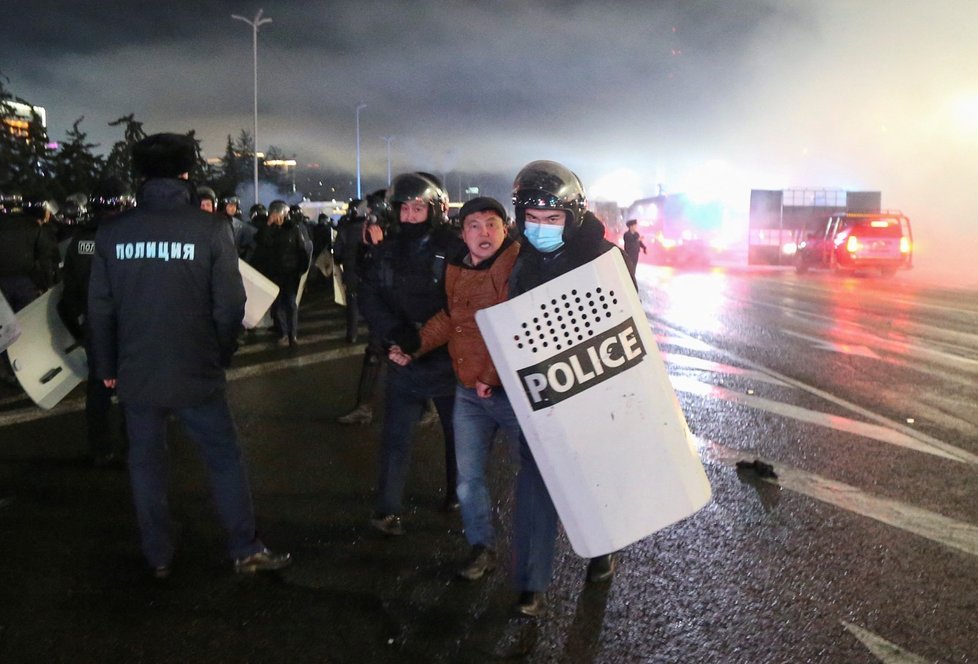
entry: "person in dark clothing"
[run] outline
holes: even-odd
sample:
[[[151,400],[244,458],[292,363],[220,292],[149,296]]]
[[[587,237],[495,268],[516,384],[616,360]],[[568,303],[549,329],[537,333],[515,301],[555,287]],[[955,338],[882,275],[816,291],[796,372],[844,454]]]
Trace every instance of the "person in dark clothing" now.
[[[240,198],[233,194],[225,194],[219,200],[218,208],[215,212],[227,225],[239,257],[246,261],[250,260],[254,247],[254,239],[257,229],[249,223],[244,222],[240,217]]]
[[[378,190],[367,197],[359,215],[355,214],[358,207],[352,200],[350,211],[340,222],[333,250],[336,269],[342,270],[342,280],[347,303],[347,343],[356,343],[358,336],[359,285],[390,224],[390,208],[386,201],[386,190]],[[355,408],[336,419],[340,424],[371,424],[373,417],[372,403],[383,365],[385,350],[374,335],[369,335],[358,380]]]
[[[639,257],[639,252],[647,253],[646,247],[642,241],[641,236],[637,230],[637,220],[631,219],[626,222],[627,231],[622,237],[626,264],[633,282],[637,288],[636,270]]]
[[[509,297],[513,298],[587,263],[617,246],[604,239],[604,227],[601,221],[587,210],[584,188],[577,176],[563,165],[549,161],[535,161],[524,167],[515,178],[513,198],[516,222],[520,232],[522,248],[510,275]],[[543,596],[553,577],[553,561],[558,519],[557,513],[525,438],[520,439],[520,468],[517,479],[513,541],[516,581],[520,594],[516,608],[519,613],[530,617],[542,615],[545,606]],[[613,575],[615,564],[613,554],[591,559],[585,579],[590,582],[605,581]]]
[[[277,285],[280,291],[272,305],[271,314],[279,337],[278,345],[293,347],[298,345],[297,327],[298,307],[296,299],[301,276],[308,268],[309,257],[304,237],[299,228],[289,214],[289,207],[284,201],[276,200],[269,205],[267,222],[257,233],[255,239],[255,251],[252,258],[253,266]]]
[[[360,287],[360,309],[367,321],[372,343],[385,351],[395,344],[410,354],[420,346],[418,330],[433,315],[445,307],[444,275],[448,259],[465,250],[464,242],[446,226],[448,198],[440,182],[433,176],[423,173],[410,173],[397,176],[388,190],[387,199],[393,209],[391,232],[379,246]],[[445,444],[446,486],[445,509],[457,510],[456,475],[452,413],[454,403],[455,379],[451,361],[446,348],[442,347],[403,367],[392,364],[388,365],[377,502],[369,523],[387,535],[403,535],[401,519],[403,497],[410,458],[411,440],[428,398],[433,400],[441,421]]]
[[[211,490],[222,525],[228,533],[227,547],[235,572],[246,573],[279,569],[292,562],[289,554],[272,553],[258,538],[249,484],[227,398],[225,372],[236,349],[244,315],[245,293],[233,245],[221,220],[199,209],[195,189],[186,177],[196,159],[195,141],[187,135],[157,134],[143,139],[133,148],[133,165],[145,179],[137,193],[137,208],[103,221],[97,230],[89,289],[88,317],[95,374],[108,387],[116,388],[125,413],[130,444],[128,465],[144,555],[156,578],[168,578],[175,553],[167,499],[166,434],[168,417],[174,414],[200,449],[209,473]]]
[[[18,197],[9,201],[9,209],[0,219],[0,289],[14,313],[21,310],[56,283],[60,258],[56,234],[49,223],[57,209],[52,202],[43,202],[29,206],[23,204]],[[0,353],[0,380],[13,387],[20,387],[10,365],[7,350]]]
[[[92,357],[91,332],[87,316],[88,290],[97,229],[100,222],[125,210],[130,202],[125,184],[116,177],[99,183],[89,203],[90,215],[80,222],[68,243],[62,275],[64,285],[61,299],[58,305],[58,312],[65,325],[75,338],[84,343],[88,357]],[[124,459],[124,450],[115,451],[110,431],[109,416],[114,390],[106,386],[96,375],[94,361],[88,363],[88,378],[86,384],[86,407],[87,437],[94,465],[98,467],[114,466]]]
[[[0,288],[12,309],[17,312],[31,302],[57,282],[60,259],[55,233],[50,230],[49,223],[56,211],[56,207],[51,203],[45,201],[29,207],[18,205],[0,219]]]

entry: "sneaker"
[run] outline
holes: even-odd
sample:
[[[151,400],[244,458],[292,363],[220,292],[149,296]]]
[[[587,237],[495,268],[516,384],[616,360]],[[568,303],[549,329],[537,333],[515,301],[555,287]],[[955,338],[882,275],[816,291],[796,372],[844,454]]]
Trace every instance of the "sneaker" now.
[[[606,581],[612,577],[616,568],[616,559],[614,554],[607,554],[607,555],[595,557],[590,560],[587,568],[586,579],[587,583],[598,583]]]
[[[288,347],[290,344],[289,338],[286,336],[282,336],[276,342],[277,346],[282,347]]]
[[[458,578],[470,581],[474,581],[481,578],[486,574],[492,572],[496,566],[496,555],[495,551],[481,544],[477,544],[472,547],[469,557],[464,567],[458,570],[456,574]]]
[[[243,558],[235,559],[233,566],[235,572],[250,574],[258,572],[278,570],[286,567],[292,563],[291,554],[287,553],[277,554],[266,548],[263,549],[253,554]]]
[[[352,411],[338,418],[337,417],[337,422],[343,424],[370,424],[372,421],[372,406],[364,404],[359,406]]]
[[[160,565],[152,568],[152,575],[154,579],[160,580],[164,580],[169,578],[171,574],[172,570],[171,565]]]
[[[374,528],[388,536],[399,536],[404,534],[403,526],[399,515],[393,514],[386,515],[376,514],[370,518],[370,523]]]
[[[516,612],[522,616],[533,617],[538,617],[544,615],[546,608],[543,593],[529,591],[525,591],[521,593],[515,608]]]

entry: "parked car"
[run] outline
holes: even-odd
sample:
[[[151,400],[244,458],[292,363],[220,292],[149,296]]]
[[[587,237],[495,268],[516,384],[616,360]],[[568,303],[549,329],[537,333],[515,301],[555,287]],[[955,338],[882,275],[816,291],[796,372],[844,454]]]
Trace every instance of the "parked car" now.
[[[912,265],[913,241],[910,220],[899,211],[885,211],[878,213],[841,213],[830,216],[821,230],[807,233],[805,238],[799,238],[795,260],[796,272],[802,274],[813,268],[831,269],[837,272],[854,272],[864,270],[877,270],[884,276],[891,276],[901,269],[910,269]]]

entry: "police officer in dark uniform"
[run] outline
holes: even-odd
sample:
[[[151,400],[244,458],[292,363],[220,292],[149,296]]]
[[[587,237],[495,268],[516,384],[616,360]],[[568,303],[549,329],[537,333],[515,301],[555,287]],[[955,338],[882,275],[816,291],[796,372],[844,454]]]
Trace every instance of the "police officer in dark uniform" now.
[[[558,162],[536,161],[525,166],[516,177],[512,188],[516,223],[520,235],[521,249],[510,276],[509,297],[513,298],[587,263],[617,246],[604,239],[605,229],[601,221],[586,209],[585,191],[577,175]],[[516,583],[521,593],[515,610],[527,616],[539,616],[544,610],[543,594],[553,577],[553,561],[558,519],[556,511],[525,438],[520,439],[520,468],[517,479],[513,535]],[[586,576],[588,582],[601,582],[610,579],[615,570],[615,557],[610,554],[590,559]]]
[[[84,343],[88,357],[92,356],[91,337],[87,316],[88,289],[97,228],[100,222],[123,211],[130,206],[131,198],[125,184],[119,178],[110,178],[99,183],[88,205],[88,215],[78,217],[77,225],[67,245],[62,275],[64,287],[58,309],[61,319],[74,337]],[[110,432],[109,415],[113,390],[107,387],[95,374],[94,362],[89,362],[89,372],[86,387],[86,414],[88,443],[95,467],[112,466],[122,462],[123,453],[115,451]]]
[[[225,370],[231,361],[244,314],[245,292],[237,264],[237,255],[222,220],[199,209],[195,188],[186,178],[197,157],[193,140],[186,135],[156,134],[142,140],[133,148],[133,166],[145,179],[137,193],[137,208],[103,221],[97,231],[89,293],[89,314],[95,375],[109,387],[115,387],[125,412],[130,445],[128,463],[144,556],[157,579],[169,576],[175,550],[167,500],[166,433],[168,416],[175,415],[200,449],[207,467],[218,514],[228,536],[227,548],[236,572],[246,573],[283,568],[291,562],[290,555],[273,553],[258,539],[249,485],[226,395]]]
[[[386,190],[377,190],[362,200],[354,199],[350,201],[347,214],[340,220],[333,250],[336,269],[340,269],[346,299],[347,343],[356,343],[358,339],[359,290],[361,282],[391,223],[391,211],[386,199]],[[337,422],[343,424],[371,424],[373,417],[372,402],[386,353],[378,339],[371,334],[366,345],[357,387],[356,404],[353,410],[337,418]]]
[[[360,287],[360,306],[374,343],[385,351],[394,343],[410,354],[420,346],[419,328],[432,316],[445,307],[444,277],[447,261],[466,249],[461,240],[447,225],[448,196],[436,177],[425,173],[410,173],[397,176],[386,194],[392,209],[391,233],[380,244]],[[456,476],[452,414],[456,381],[447,348],[443,347],[404,367],[391,364],[388,368],[377,503],[370,521],[374,527],[388,535],[403,534],[401,518],[403,496],[410,458],[410,446],[414,430],[424,410],[427,398],[433,400],[441,421],[446,448],[446,509],[457,509]]]
[[[60,257],[55,233],[47,226],[58,209],[51,201],[39,201],[27,206],[16,202],[0,220],[0,290],[16,313],[57,282]]]

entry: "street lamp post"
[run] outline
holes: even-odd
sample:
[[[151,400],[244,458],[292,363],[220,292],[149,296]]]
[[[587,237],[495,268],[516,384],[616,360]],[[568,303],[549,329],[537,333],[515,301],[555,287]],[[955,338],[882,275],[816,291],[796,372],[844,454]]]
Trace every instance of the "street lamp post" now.
[[[382,139],[386,142],[387,156],[387,183],[389,187],[391,183],[391,142],[394,138],[394,136],[382,136]]]
[[[254,84],[254,122],[253,145],[253,173],[254,195],[254,204],[258,203],[258,112],[258,90],[257,67],[257,40],[258,30],[260,26],[272,22],[271,18],[262,18],[263,10],[259,9],[253,21],[239,15],[232,15],[232,19],[243,21],[252,27],[253,31],[253,62]]]
[[[360,150],[360,136],[359,115],[361,110],[367,106],[364,102],[359,102],[355,109],[356,123],[356,169],[357,199],[361,198],[361,173]]]

